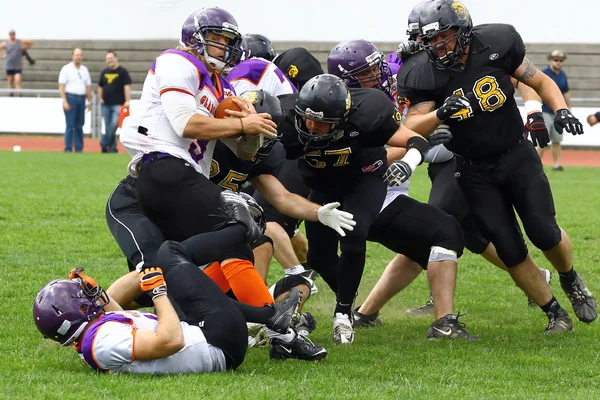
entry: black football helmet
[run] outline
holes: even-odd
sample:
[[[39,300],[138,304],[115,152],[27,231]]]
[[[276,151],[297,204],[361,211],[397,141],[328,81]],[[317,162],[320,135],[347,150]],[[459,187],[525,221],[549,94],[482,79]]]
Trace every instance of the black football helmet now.
[[[303,87],[297,97],[295,109],[295,123],[300,142],[304,144],[306,149],[311,148],[316,149],[326,147],[331,141],[340,139],[343,135],[343,125],[347,119],[351,106],[351,96],[348,88],[340,77],[329,74],[321,74],[310,79]],[[306,119],[321,122],[333,123],[329,134],[319,136],[311,134],[306,127]]]
[[[459,63],[471,41],[472,37],[473,23],[468,10],[463,4],[457,1],[449,0],[433,0],[423,5],[419,18],[419,28],[421,32],[424,48],[427,52],[433,64],[439,69],[446,69],[454,67]],[[433,43],[432,40],[435,36],[454,28],[457,32],[443,40]],[[448,49],[448,43],[456,39],[456,46],[452,49]]]
[[[271,115],[273,122],[275,122],[280,129],[284,122],[284,110],[279,98],[261,89],[258,90],[251,90],[241,93],[240,97],[247,100],[252,103],[258,113],[267,113]],[[252,163],[256,163],[262,158],[267,156],[270,152],[275,142],[281,138],[280,130],[275,139],[264,135],[264,143],[257,151],[256,156],[252,159]]]
[[[244,35],[242,43],[242,48],[244,52],[244,59],[257,58],[261,58],[265,59],[269,61],[273,61],[277,54],[272,45],[271,40],[264,36],[259,34],[248,34]]]

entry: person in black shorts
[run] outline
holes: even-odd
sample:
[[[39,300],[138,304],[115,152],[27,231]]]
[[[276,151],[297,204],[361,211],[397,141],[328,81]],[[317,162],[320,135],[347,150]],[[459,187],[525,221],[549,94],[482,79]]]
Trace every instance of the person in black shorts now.
[[[395,106],[382,91],[375,89],[348,89],[342,80],[334,75],[322,74],[310,79],[298,94],[279,96],[285,111],[285,123],[277,128],[283,134],[282,141],[288,159],[298,159],[298,164],[303,180],[310,189],[309,200],[318,203],[339,202],[353,215],[356,222],[354,229],[341,238],[334,232],[314,222],[305,222],[308,244],[308,263],[325,281],[336,294],[336,303],[333,319],[333,335],[335,343],[352,343],[354,336],[351,307],[361,279],[365,262],[367,238],[370,226],[377,219],[386,195],[386,186],[382,179],[387,166],[387,154],[384,145],[407,146],[409,150],[403,160],[416,167],[429,144],[422,137],[400,125],[401,115]],[[338,242],[341,249],[341,254],[338,258]]]
[[[523,123],[516,104],[511,76],[531,87],[556,111],[555,125],[560,132],[564,129],[573,134],[583,134],[582,124],[569,112],[557,86],[525,57],[525,47],[519,34],[511,25],[487,24],[474,27],[468,11],[459,1],[435,0],[426,4],[420,14],[419,24],[425,51],[411,57],[400,70],[398,76],[398,96],[408,99],[410,106],[405,125],[427,136],[444,121],[450,128],[453,137],[445,146],[455,154],[455,175],[479,229],[492,242],[514,281],[542,308],[550,320],[544,333],[549,334],[573,331],[573,325],[568,313],[561,307],[528,252],[514,210],[519,215],[529,239],[540,249],[558,272],[562,287],[572,304],[577,317],[583,322],[590,323],[597,318],[596,301],[579,275],[573,270],[571,244],[567,234],[556,224],[554,204],[550,187],[532,143],[523,137]],[[400,165],[396,169],[399,182],[409,177],[413,170]]]

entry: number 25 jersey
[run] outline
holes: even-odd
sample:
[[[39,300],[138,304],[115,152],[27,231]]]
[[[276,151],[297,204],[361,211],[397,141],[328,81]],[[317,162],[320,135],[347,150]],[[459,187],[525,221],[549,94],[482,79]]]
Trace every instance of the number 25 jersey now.
[[[435,108],[439,108],[447,97],[453,94],[464,95],[470,100],[470,107],[455,114],[446,121],[454,137],[446,146],[451,151],[466,158],[479,159],[502,154],[523,136],[524,126],[514,98],[514,89],[510,77],[523,61],[525,54],[525,46],[519,34],[511,25],[499,24],[485,24],[476,26],[473,30],[467,61],[463,69],[455,68],[444,70],[437,69],[424,51],[413,56],[404,63],[398,74],[398,98],[412,106],[424,102],[435,102]]]

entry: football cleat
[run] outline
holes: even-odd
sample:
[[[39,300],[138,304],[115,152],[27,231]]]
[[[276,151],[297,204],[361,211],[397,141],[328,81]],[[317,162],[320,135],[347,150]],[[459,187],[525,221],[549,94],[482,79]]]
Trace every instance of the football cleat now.
[[[270,350],[269,355],[271,359],[284,360],[290,358],[294,358],[302,360],[313,361],[324,359],[328,353],[326,349],[321,346],[313,344],[308,338],[298,334],[296,334],[293,340],[289,342],[286,342],[278,338],[274,337],[271,340]]]
[[[359,312],[360,307],[357,307],[353,312],[353,328],[360,328],[373,327],[382,325],[382,322],[379,317],[379,311],[372,314],[366,315],[368,314],[363,314]]]
[[[279,333],[283,334],[287,332],[293,317],[297,310],[299,304],[300,298],[299,290],[294,286],[289,292],[285,298],[281,301],[268,306],[274,308],[274,315],[269,320],[266,325],[269,328]]]
[[[428,339],[464,339],[470,341],[482,341],[479,337],[472,335],[466,331],[465,324],[458,321],[460,315],[448,314],[433,322],[428,331],[427,335]]]
[[[596,301],[592,294],[585,284],[581,277],[578,274],[573,282],[567,282],[561,277],[560,281],[561,287],[569,299],[573,307],[575,313],[579,320],[589,324],[597,318],[597,306]]]
[[[308,285],[311,292],[311,295],[314,295],[318,293],[318,289],[314,282],[318,276],[317,272],[311,269],[308,269],[298,275],[300,275],[308,281],[309,285]]]
[[[350,317],[346,314],[341,313],[337,312],[334,316],[332,320],[333,327],[334,341],[337,344],[349,344],[353,342],[354,338],[354,331]]]
[[[561,308],[555,315],[551,312],[547,312],[548,320],[549,320],[548,325],[544,332],[544,335],[550,335],[562,333],[572,332],[574,329],[572,321],[568,314],[565,310]]]
[[[544,275],[545,281],[546,279],[547,284],[550,284],[552,273],[550,270],[546,269],[540,268],[540,272]],[[531,297],[527,296],[528,300],[528,306],[533,308],[534,307],[538,307],[534,300]]]
[[[292,321],[292,328],[298,335],[306,336],[316,329],[317,325],[316,319],[312,315],[311,313],[307,312],[303,312],[299,313],[296,313]]]
[[[430,298],[424,305],[410,309],[406,310],[406,314],[414,317],[429,316],[434,314],[433,299],[433,298],[430,294]]]

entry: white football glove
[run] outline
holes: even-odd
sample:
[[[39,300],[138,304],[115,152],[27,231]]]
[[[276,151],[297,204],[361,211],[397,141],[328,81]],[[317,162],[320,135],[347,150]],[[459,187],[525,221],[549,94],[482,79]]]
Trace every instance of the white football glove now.
[[[336,209],[340,206],[340,202],[334,202],[326,204],[318,209],[318,220],[323,224],[335,230],[342,237],[346,236],[344,229],[352,232],[357,222],[353,220],[353,215],[350,213]]]

